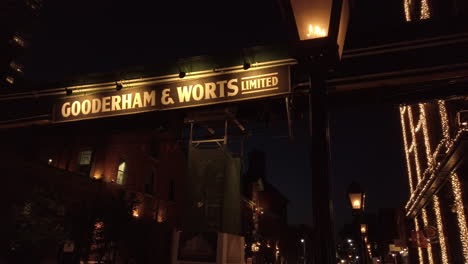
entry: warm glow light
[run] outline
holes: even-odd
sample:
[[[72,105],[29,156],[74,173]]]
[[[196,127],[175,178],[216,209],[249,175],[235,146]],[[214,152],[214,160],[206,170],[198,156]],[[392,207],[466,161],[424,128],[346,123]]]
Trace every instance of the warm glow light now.
[[[139,217],[139,212],[137,208],[136,208],[134,209],[133,210],[133,216],[135,217]]]
[[[434,203],[434,210],[436,217],[437,228],[439,235],[439,239],[441,250],[442,256],[442,263],[445,264],[449,264],[448,259],[446,243],[445,238],[444,230],[441,213],[439,200],[438,195],[434,195],[433,201]]]
[[[361,233],[366,233],[367,232],[367,228],[366,224],[361,224],[361,230],[360,228]]]
[[[53,161],[50,157],[48,160],[48,164],[51,165]]]
[[[299,35],[299,39],[303,40],[326,37],[328,33],[329,29],[331,14],[332,5],[332,1],[326,0],[316,0],[312,1],[304,0],[289,0],[293,11],[296,27],[297,25],[297,31]]]
[[[13,84],[14,84],[14,78],[10,76],[7,76],[5,79],[8,83]]]
[[[422,0],[421,2],[421,6],[420,19],[422,19],[420,20],[429,19],[431,15],[430,13],[429,6],[427,0]]]
[[[465,210],[463,202],[463,197],[462,188],[459,179],[458,175],[455,173],[451,173],[451,184],[454,197],[454,201],[456,209],[457,218],[460,236],[460,240],[462,244],[463,254],[466,263],[468,263],[468,229],[465,214]]]
[[[428,256],[429,264],[434,264],[434,261],[432,249],[432,246],[429,242],[427,246],[427,250]],[[424,226],[429,226],[429,222],[428,221],[426,209],[422,209],[422,215]]]
[[[410,7],[411,1],[409,0],[403,0],[404,2],[404,6],[405,18],[407,22],[410,22],[411,20]]]
[[[354,200],[352,204],[353,205],[353,209],[359,209],[361,205],[360,201],[358,200]]]
[[[307,37],[309,38],[313,38],[326,37],[327,35],[326,31],[319,26],[314,26],[311,24],[309,24],[308,31],[306,34]]]

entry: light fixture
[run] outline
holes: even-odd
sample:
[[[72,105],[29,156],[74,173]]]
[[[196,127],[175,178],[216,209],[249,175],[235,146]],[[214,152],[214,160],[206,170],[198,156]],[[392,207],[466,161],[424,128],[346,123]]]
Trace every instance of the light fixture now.
[[[180,73],[179,71],[179,78],[184,78],[186,76],[186,72],[181,71]]]
[[[243,67],[244,70],[246,70],[250,68],[251,66],[251,64],[247,62],[244,62]]]
[[[304,243],[305,240],[303,238],[299,240],[302,242],[300,243]]]
[[[8,76],[5,78],[6,82],[7,82],[12,85],[14,84],[15,80],[12,76]]]
[[[119,91],[123,88],[123,86],[121,82],[116,82],[116,90]]]
[[[26,44],[24,39],[17,34],[12,37],[12,42],[16,44],[16,45],[21,47],[25,47]]]
[[[20,64],[14,61],[13,61],[11,62],[10,63],[10,67],[17,72],[22,73],[23,73],[23,66]]]
[[[366,233],[367,231],[367,225],[365,224],[361,224],[361,229],[360,230],[362,234]]]
[[[349,187],[348,190],[348,194],[351,206],[353,210],[364,210],[365,197],[365,193],[364,192],[358,183],[354,182],[352,182]]]
[[[340,58],[342,53],[349,19],[349,0],[281,0],[282,8],[290,12],[284,12],[288,21],[294,25],[296,36],[299,40],[298,45],[301,55],[311,55],[325,47],[333,49]]]
[[[48,165],[52,165],[51,164],[53,161],[50,157],[48,160]]]
[[[66,88],[65,91],[66,91],[66,95],[69,96],[73,93],[73,90]]]

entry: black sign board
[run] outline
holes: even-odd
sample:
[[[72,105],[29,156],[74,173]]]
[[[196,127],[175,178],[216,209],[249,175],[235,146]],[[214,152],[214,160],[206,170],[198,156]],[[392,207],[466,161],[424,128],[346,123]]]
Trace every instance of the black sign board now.
[[[210,76],[199,78],[190,78],[161,83],[142,85],[137,87],[88,95],[61,98],[54,104],[53,119],[57,122],[62,122],[138,113],[151,111],[166,110],[207,105],[275,96],[290,93],[289,65],[272,67],[247,70],[240,70],[236,72],[214,74]]]

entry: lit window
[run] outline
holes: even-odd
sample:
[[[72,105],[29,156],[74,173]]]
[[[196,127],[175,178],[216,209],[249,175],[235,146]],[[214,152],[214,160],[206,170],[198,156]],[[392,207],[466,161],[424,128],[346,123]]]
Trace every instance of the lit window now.
[[[80,151],[78,157],[78,172],[86,176],[90,176],[91,167],[92,167],[93,154],[92,150],[83,150],[85,151]]]
[[[89,165],[91,164],[91,160],[92,152],[91,150],[87,150],[85,151],[81,151],[79,154],[79,165]]]
[[[118,167],[117,177],[117,181],[116,182],[121,185],[124,184],[125,177],[127,172],[127,166],[126,162],[121,162]]]

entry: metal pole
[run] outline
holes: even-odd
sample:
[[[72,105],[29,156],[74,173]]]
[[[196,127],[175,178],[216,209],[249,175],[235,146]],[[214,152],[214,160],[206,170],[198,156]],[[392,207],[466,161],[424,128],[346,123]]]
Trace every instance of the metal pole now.
[[[303,263],[305,264],[307,263],[306,258],[306,240],[304,237],[303,250]]]
[[[330,177],[330,160],[329,137],[329,124],[328,109],[325,78],[326,74],[324,67],[318,67],[311,66],[309,77],[310,83],[312,131],[310,148],[311,148],[312,197],[313,215],[313,226],[315,233],[312,243],[314,252],[312,255],[313,260],[312,264],[336,264],[336,258],[334,236],[334,224],[332,194],[331,196],[332,185]]]

